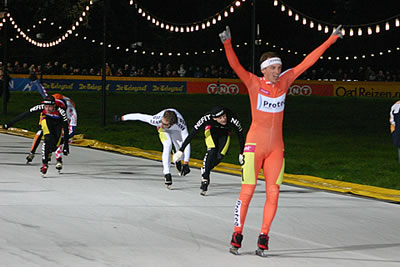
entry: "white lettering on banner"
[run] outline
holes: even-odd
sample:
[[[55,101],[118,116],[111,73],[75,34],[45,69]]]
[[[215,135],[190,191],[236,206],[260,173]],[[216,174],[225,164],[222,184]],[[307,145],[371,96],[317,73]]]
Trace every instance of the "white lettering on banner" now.
[[[273,98],[265,96],[261,94],[258,94],[258,96],[257,109],[264,112],[273,113],[283,112],[285,105],[285,100],[286,94],[284,94],[276,98]]]
[[[312,93],[312,88],[308,85],[304,85],[302,86],[298,85],[294,85],[290,87],[288,91],[288,95],[293,95],[310,96]]]
[[[240,212],[242,201],[240,200],[238,200],[235,206],[234,219],[234,226],[239,227],[241,226],[240,219]]]
[[[239,88],[237,84],[229,84],[231,85],[223,84],[217,84],[211,83],[207,86],[207,90],[208,94],[216,94],[227,95],[225,94],[235,95],[239,93]]]

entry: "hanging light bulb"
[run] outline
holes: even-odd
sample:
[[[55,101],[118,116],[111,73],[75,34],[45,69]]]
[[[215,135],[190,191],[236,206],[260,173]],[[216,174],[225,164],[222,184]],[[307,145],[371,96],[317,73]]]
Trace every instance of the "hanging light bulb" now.
[[[368,31],[367,29],[368,35],[370,35],[372,34],[372,30],[371,27],[368,27]]]
[[[284,5],[282,3],[281,7],[281,11],[284,12],[286,9]]]
[[[232,5],[230,8],[230,12],[233,13],[234,11],[234,7]]]
[[[307,23],[307,22],[306,18],[303,18],[302,21],[303,25],[306,25]]]
[[[296,12],[295,17],[295,21],[298,21],[299,20],[299,16]]]
[[[378,25],[376,25],[376,33],[379,33],[380,31],[380,26]]]
[[[214,17],[212,20],[212,24],[216,24],[216,19]]]
[[[314,28],[314,22],[312,21],[310,21],[310,28]]]
[[[363,32],[362,33],[362,28],[358,28],[358,36],[362,36]]]
[[[325,26],[324,32],[327,33],[329,32],[329,27],[327,26]]]
[[[293,14],[292,10],[290,8],[288,11],[288,16],[292,16]]]
[[[224,17],[228,17],[228,12],[226,11],[224,11]]]
[[[345,28],[342,28],[341,31],[341,32],[344,37],[346,33]]]
[[[241,5],[240,1],[236,1],[235,4],[236,7],[239,7]]]
[[[319,23],[317,27],[318,31],[321,31],[322,29],[321,23],[320,25]]]
[[[274,4],[273,2],[274,6],[278,6],[278,0],[274,0]]]
[[[396,19],[395,22],[395,26],[398,27],[400,26],[400,20],[398,19]]]
[[[349,32],[349,36],[353,36],[354,34],[354,30],[351,28]]]
[[[390,30],[390,26],[388,21],[387,23],[386,21],[385,28],[386,31]]]

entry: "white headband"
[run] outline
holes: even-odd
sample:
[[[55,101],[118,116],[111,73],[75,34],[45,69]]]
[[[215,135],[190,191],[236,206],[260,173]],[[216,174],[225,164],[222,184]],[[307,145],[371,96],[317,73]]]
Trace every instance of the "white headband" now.
[[[276,64],[278,64],[282,65],[282,62],[280,58],[278,57],[274,57],[270,58],[262,62],[260,67],[261,69],[261,70],[266,68],[271,65]]]

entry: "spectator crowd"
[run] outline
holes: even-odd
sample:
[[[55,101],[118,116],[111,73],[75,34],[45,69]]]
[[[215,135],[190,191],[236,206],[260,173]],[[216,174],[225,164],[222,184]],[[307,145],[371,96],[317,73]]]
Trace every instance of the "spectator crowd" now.
[[[183,64],[162,63],[158,63],[147,67],[126,64],[122,65],[112,64],[106,64],[106,75],[111,76],[136,77],[182,77],[205,78],[238,78],[229,66],[219,66],[215,65],[205,66],[187,66]],[[305,72],[299,79],[308,80],[347,81],[379,81],[396,82],[400,81],[400,69],[394,69],[386,70],[369,66],[366,67],[360,66],[357,68],[348,68],[326,69],[322,67],[318,67],[312,68]],[[57,61],[47,63],[43,65],[37,64],[20,63],[16,60],[13,64],[8,62],[6,67],[9,74],[17,74],[56,75],[102,75],[101,67],[95,68],[93,67],[83,68],[70,65],[66,63],[61,64]],[[1,61],[0,68],[3,68]]]

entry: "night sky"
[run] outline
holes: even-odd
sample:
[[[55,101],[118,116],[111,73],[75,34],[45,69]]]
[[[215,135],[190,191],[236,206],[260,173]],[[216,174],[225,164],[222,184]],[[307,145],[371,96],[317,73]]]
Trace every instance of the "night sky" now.
[[[124,63],[134,61],[148,62],[161,60],[156,56],[150,57],[123,51],[122,48],[129,48],[132,43],[143,42],[143,49],[150,51],[160,51],[176,53],[181,52],[191,52],[190,56],[176,58],[171,56],[172,61],[225,62],[223,54],[192,55],[194,51],[218,49],[222,47],[218,35],[228,24],[231,29],[234,44],[250,43],[251,37],[251,8],[249,0],[243,3],[241,8],[227,18],[206,30],[192,33],[174,33],[158,28],[139,15],[134,7],[129,5],[129,0],[110,1],[107,11],[107,40],[115,46],[120,46],[122,50],[108,49],[108,56],[111,61]],[[280,11],[280,7],[274,7],[271,0],[256,0],[256,22],[260,28],[260,37],[263,45],[257,47],[257,59],[259,53],[270,50],[279,52],[284,60],[289,65],[297,64],[302,58],[302,53],[308,53],[330,36],[307,27]],[[99,64],[101,56],[101,48],[99,44],[102,39],[103,21],[103,1],[96,1],[89,13],[87,25],[78,29],[79,37],[71,37],[60,45],[51,49],[36,48],[19,38],[9,44],[10,59],[21,57],[25,60],[38,61],[38,56],[51,58],[59,57],[67,61],[79,61],[85,64]],[[316,20],[332,24],[356,25],[374,23],[400,14],[400,1],[346,0],[317,1],[307,0],[286,0],[282,2],[292,9]],[[185,0],[136,0],[137,4],[161,20],[177,24],[184,24],[202,20],[209,17],[222,10],[233,2],[232,0],[199,0],[195,1]],[[18,24],[26,29],[43,17],[65,27],[74,21],[73,15],[66,15],[76,1],[61,0],[57,1],[30,1],[14,0],[9,2],[10,11]],[[349,56],[376,53],[400,46],[400,27],[376,34],[350,37],[346,36],[327,51],[326,56]],[[380,64],[397,65],[400,53],[395,51],[389,55],[366,59],[368,64]],[[43,24],[30,32],[46,32],[44,41],[51,40],[64,31],[50,26],[48,22]],[[235,49],[241,60],[249,62],[250,47],[242,46]],[[17,31],[10,29],[8,34],[15,37]],[[289,50],[298,51],[299,55],[286,52]],[[274,47],[265,45],[266,42],[277,45]],[[347,61],[339,64],[349,64]],[[81,38],[87,36],[86,41]]]

